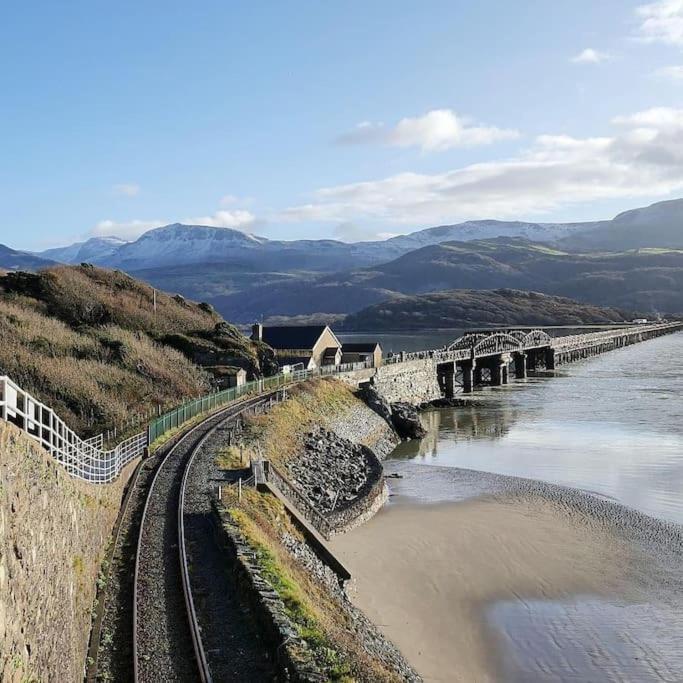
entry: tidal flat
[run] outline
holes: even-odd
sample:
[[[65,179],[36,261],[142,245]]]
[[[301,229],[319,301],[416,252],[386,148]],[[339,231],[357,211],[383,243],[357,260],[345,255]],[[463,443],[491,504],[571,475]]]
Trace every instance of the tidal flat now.
[[[575,489],[532,480],[454,468],[426,467],[410,462],[391,461],[390,468],[403,478],[392,480],[392,501],[370,522],[333,541],[333,547],[353,572],[352,598],[394,642],[426,681],[672,681],[683,680],[683,649],[679,644],[683,623],[683,526],[658,520],[606,498]],[[442,502],[425,502],[418,492],[428,490]]]

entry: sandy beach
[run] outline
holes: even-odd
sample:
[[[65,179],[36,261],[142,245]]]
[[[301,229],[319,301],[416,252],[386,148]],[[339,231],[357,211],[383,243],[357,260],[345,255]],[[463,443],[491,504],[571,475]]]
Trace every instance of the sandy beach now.
[[[517,679],[509,661],[520,658],[515,667],[540,667],[534,680],[569,680],[555,671],[542,672],[542,657],[533,648],[558,649],[548,657],[582,680],[573,660],[565,662],[564,623],[570,608],[577,610],[585,600],[597,616],[605,612],[594,605],[662,605],[667,612],[681,598],[680,569],[680,527],[660,523],[610,502],[570,489],[519,479],[451,469],[442,475],[452,479],[459,501],[427,504],[407,495],[399,495],[366,525],[333,540],[333,548],[353,571],[352,598],[401,650],[426,681],[492,681]],[[637,615],[629,639],[633,641],[634,660],[646,681],[649,669],[677,673],[676,663],[652,646],[640,647],[638,630],[648,631],[646,620]],[[405,465],[395,488],[399,493],[419,488],[419,476],[434,476],[434,469]],[[606,663],[625,657],[620,639],[601,645]],[[543,636],[556,628],[558,632],[547,647],[534,640],[533,629],[541,627]],[[577,631],[592,633],[583,611],[572,616]],[[561,606],[551,626],[538,606]],[[651,560],[654,546],[661,546],[660,560]],[[520,633],[525,633],[530,643],[514,641]],[[593,636],[599,641],[603,634],[597,627]],[[662,621],[661,611],[649,617]],[[587,674],[595,656],[584,667]],[[571,647],[581,648],[575,637]]]

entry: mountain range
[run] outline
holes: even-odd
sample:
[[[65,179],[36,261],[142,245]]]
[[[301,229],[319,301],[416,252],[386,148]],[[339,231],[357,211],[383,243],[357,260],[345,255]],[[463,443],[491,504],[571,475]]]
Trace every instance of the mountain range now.
[[[683,311],[683,250],[654,248],[619,252],[574,253],[520,238],[498,238],[466,242],[449,242],[417,249],[387,263],[330,274],[310,274],[280,281],[275,289],[272,285],[259,285],[231,294],[213,297],[210,302],[225,316],[234,321],[247,322],[260,317],[323,313],[332,314],[352,313],[373,304],[412,295],[451,289],[481,289],[512,288],[568,297],[597,305],[655,312],[679,313]]]
[[[98,237],[63,247],[30,254],[5,248],[0,251],[0,268],[34,270],[57,261],[70,264],[87,262],[128,272],[162,289],[212,303],[224,316],[243,323],[258,317],[326,313],[349,314],[369,305],[402,296],[455,288],[489,289],[502,287],[533,290],[575,298],[600,305],[615,305],[633,309],[679,312],[683,307],[679,302],[683,241],[683,198],[621,213],[611,220],[579,223],[541,223],[483,220],[429,228],[383,241],[347,243],[334,240],[274,240],[233,229],[192,225],[174,224],[150,230],[131,243],[114,237]]]

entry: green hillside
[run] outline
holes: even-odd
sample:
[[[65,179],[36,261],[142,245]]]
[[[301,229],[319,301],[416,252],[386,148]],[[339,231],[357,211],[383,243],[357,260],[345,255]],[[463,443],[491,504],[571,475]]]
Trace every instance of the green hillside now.
[[[421,248],[382,265],[314,277],[309,276],[278,283],[277,287],[255,285],[238,293],[212,298],[212,302],[222,314],[238,322],[247,322],[261,316],[353,313],[373,304],[404,296],[453,289],[491,289],[506,288],[534,291],[571,298],[596,305],[643,311],[650,314],[658,312],[673,314],[683,312],[683,249],[648,248],[617,252],[575,253],[554,248],[519,238],[498,238],[468,242],[451,242]]]
[[[571,299],[530,292],[507,289],[491,290],[449,290],[414,296],[408,296],[370,306],[345,318],[343,330],[397,331],[456,327],[503,326],[524,326],[571,325],[616,323],[631,319],[633,315],[618,310],[579,303]]]

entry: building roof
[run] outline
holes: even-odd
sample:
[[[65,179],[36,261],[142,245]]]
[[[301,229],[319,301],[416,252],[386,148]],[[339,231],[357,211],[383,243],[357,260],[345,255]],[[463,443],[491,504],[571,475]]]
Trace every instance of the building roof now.
[[[342,352],[369,352],[371,353],[375,351],[378,346],[380,346],[379,342],[366,342],[364,343],[343,343]]]
[[[262,340],[274,349],[312,349],[323,333],[326,329],[326,325],[317,325],[313,326],[275,326],[263,327]]]

